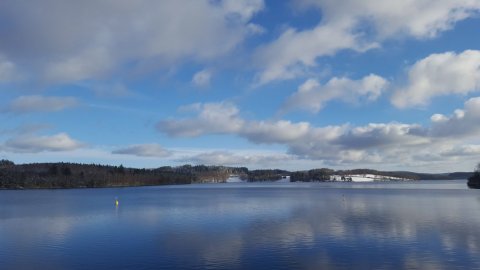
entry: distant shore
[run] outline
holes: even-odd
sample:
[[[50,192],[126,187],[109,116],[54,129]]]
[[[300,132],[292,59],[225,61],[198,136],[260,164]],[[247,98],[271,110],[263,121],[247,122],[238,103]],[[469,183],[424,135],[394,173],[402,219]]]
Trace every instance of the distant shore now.
[[[324,168],[305,171],[291,171],[276,169],[250,170],[244,167],[211,166],[201,165],[186,165],[175,167],[165,166],[153,169],[126,168],[121,165],[117,166],[93,164],[66,163],[62,162],[52,163],[15,164],[7,160],[0,160],[0,189],[4,190],[9,189],[17,190],[28,189],[57,189],[80,188],[113,188],[170,185],[200,183],[225,183],[233,175],[237,180],[252,182],[286,180],[293,182],[361,181],[396,181],[419,180],[443,180],[466,179],[473,173],[461,172],[438,174],[432,174],[408,172],[394,172],[365,169],[343,170],[335,170]]]

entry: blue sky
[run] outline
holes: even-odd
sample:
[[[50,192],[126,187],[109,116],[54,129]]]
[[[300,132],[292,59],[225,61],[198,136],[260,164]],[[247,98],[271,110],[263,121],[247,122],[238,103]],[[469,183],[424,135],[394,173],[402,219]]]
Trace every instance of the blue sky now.
[[[410,0],[406,1],[306,0],[269,1],[258,0],[68,1],[45,0],[24,2],[5,0],[0,6],[0,156],[18,163],[63,161],[120,165],[147,168],[188,163],[297,170],[324,167],[437,172],[471,170],[480,158],[480,0]]]

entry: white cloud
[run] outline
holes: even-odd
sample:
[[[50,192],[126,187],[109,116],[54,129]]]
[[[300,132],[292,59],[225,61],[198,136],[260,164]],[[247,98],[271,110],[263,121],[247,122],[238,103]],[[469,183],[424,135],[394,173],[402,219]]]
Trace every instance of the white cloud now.
[[[435,114],[431,116],[431,121],[434,123],[438,123],[448,121],[448,118],[445,116],[441,114]]]
[[[430,135],[436,137],[453,137],[457,138],[478,137],[480,130],[480,96],[475,98],[472,98],[465,102],[464,109],[458,109],[454,111],[453,115],[447,116],[440,114],[436,114],[432,116],[432,126],[430,131]]]
[[[65,83],[84,80],[93,78],[97,78],[104,75],[113,68],[115,64],[115,60],[105,48],[90,48],[78,53],[78,55],[65,56],[63,59],[47,64],[43,73],[44,79],[51,82]]]
[[[248,31],[253,35],[259,35],[263,34],[268,31],[263,27],[257,24],[251,23],[250,22],[247,26]]]
[[[192,83],[198,87],[204,87],[209,85],[212,75],[213,75],[211,70],[205,69],[194,74],[194,75],[192,79]]]
[[[77,149],[82,147],[84,144],[77,141],[71,138],[68,134],[64,133],[59,133],[54,135],[48,136],[39,136],[27,134],[28,135],[21,135],[17,137],[7,140],[4,144],[3,148],[5,151],[21,153],[36,153],[46,151],[68,151]]]
[[[340,126],[313,127],[307,122],[294,123],[286,120],[270,121],[246,121],[239,114],[239,110],[232,104],[218,103],[220,104],[197,104],[189,108],[196,107],[200,116],[188,119],[161,121],[158,126],[160,131],[164,132],[171,136],[198,136],[208,134],[233,134],[247,139],[252,142],[262,144],[279,144],[287,146],[290,153],[305,158],[334,160],[341,154],[345,160],[347,156],[356,156],[359,160],[361,155],[366,155],[366,151],[375,147],[387,148],[398,144],[407,145],[415,145],[427,142],[422,132],[418,132],[419,127],[415,125],[407,125],[394,123],[386,124],[373,124],[363,127],[352,128],[346,125]]]
[[[153,143],[151,144],[146,144],[132,145],[128,147],[116,150],[111,153],[114,154],[118,154],[133,155],[141,157],[167,157],[171,155],[172,153],[161,146],[161,145]]]
[[[406,154],[399,155],[399,150],[403,151],[407,149],[411,150],[416,148],[428,146],[430,142],[429,138],[414,131],[419,128],[417,125],[412,125],[396,123],[382,123],[376,124],[372,123],[365,126],[352,127],[347,125],[312,128],[309,132],[309,136],[300,140],[289,142],[287,145],[290,153],[294,154],[306,159],[313,159],[322,160],[326,163],[335,165],[344,164],[377,164],[381,162],[388,163],[393,160],[396,162],[402,162],[401,158]]]
[[[417,132],[416,131],[422,127],[416,125],[402,124],[398,123],[378,124],[372,123],[365,126],[357,127],[353,128],[338,138],[335,143],[340,145],[346,149],[367,149],[373,147],[391,146],[393,144],[400,144],[404,146],[420,145],[429,143],[429,140]]]
[[[356,103],[363,98],[367,101],[372,101],[377,99],[388,86],[388,82],[383,78],[373,74],[371,74],[359,80],[352,80],[348,78],[339,78],[335,77],[329,80],[325,85],[321,85],[317,80],[310,79],[303,83],[293,95],[289,97],[280,110],[284,112],[296,109],[302,109],[309,110],[315,113],[320,111],[329,100],[339,99],[348,102]]]
[[[367,22],[371,23],[380,39],[395,37],[399,35],[406,35],[418,38],[429,38],[434,37],[443,31],[451,29],[456,22],[460,21],[472,16],[477,15],[480,10],[480,3],[475,0],[411,0],[397,1],[393,0],[387,1],[365,0],[361,1],[353,0],[345,0],[340,4],[334,0],[298,0],[300,4],[306,6],[312,5],[320,8],[327,18],[324,19],[327,21],[352,21],[358,24]]]
[[[258,11],[264,8],[264,0],[244,0],[240,1],[236,0],[220,0],[220,4],[228,15],[239,18],[241,21],[246,22],[250,20]]]
[[[206,103],[204,104],[195,104],[186,108],[180,108],[183,110],[191,110],[199,114],[194,118],[189,118],[178,120],[166,120],[160,121],[157,125],[157,129],[171,136],[193,137],[208,134],[219,134],[234,133],[240,130],[244,126],[244,121],[238,117],[239,110],[232,103]]]
[[[310,124],[306,122],[293,123],[290,121],[281,120],[277,121],[252,121],[248,122],[242,127],[238,133],[242,136],[253,142],[258,143],[287,143],[292,141],[301,139],[302,137],[306,136],[310,129]]]
[[[256,142],[273,143],[280,143],[294,139],[297,139],[305,134],[309,127],[309,123],[292,123],[289,121],[279,121],[275,122],[269,121],[245,121],[239,114],[239,110],[233,103],[208,103],[202,104],[198,103],[187,106],[180,107],[180,112],[192,111],[197,114],[196,117],[180,119],[161,120],[157,125],[158,130],[174,137],[195,137],[207,134],[238,134],[251,140]]]
[[[450,159],[445,157],[445,153],[453,149],[460,149],[464,145],[476,145],[475,140],[480,134],[480,98],[473,98],[466,102],[463,109],[456,110],[452,116],[434,115],[430,126],[422,126],[418,124],[408,124],[392,122],[388,123],[371,123],[363,126],[337,125],[318,127],[313,126],[307,122],[293,122],[284,120],[272,121],[263,121],[247,120],[241,117],[238,108],[231,103],[205,104],[196,104],[187,107],[197,111],[200,116],[177,120],[172,119],[160,122],[159,127],[160,131],[175,137],[215,134],[235,135],[246,139],[256,144],[278,144],[286,147],[289,155],[293,156],[297,159],[320,161],[327,165],[347,165],[370,166],[374,164],[395,167],[402,167],[431,166],[435,162],[446,162],[458,158],[458,154]],[[242,158],[221,152],[199,155],[199,160],[211,160],[225,163],[242,160]],[[469,157],[468,162],[474,155],[468,149],[462,152]],[[471,139],[470,143],[454,139],[459,137]],[[205,114],[210,117],[201,116]]]
[[[79,104],[78,100],[73,97],[62,97],[48,96],[32,95],[30,96],[21,96],[13,100],[3,111],[6,112],[18,114],[37,112],[52,112],[59,111],[76,106]]]
[[[480,2],[473,0],[429,0],[385,1],[367,0],[363,1],[351,0],[342,1],[330,0],[299,0],[296,4],[307,9],[313,6],[318,8],[320,21],[314,28],[303,30],[288,28],[275,40],[270,43],[260,47],[257,51],[254,58],[261,70],[257,80],[260,85],[275,80],[291,79],[303,73],[304,69],[315,67],[317,58],[336,54],[340,50],[350,49],[356,51],[363,51],[377,47],[385,40],[401,37],[412,37],[420,39],[435,37],[440,33],[453,27],[456,22],[478,14],[480,10]]]
[[[433,54],[423,59],[416,62],[408,71],[408,81],[406,86],[397,90],[392,98],[392,103],[397,107],[401,108],[426,105],[433,97],[454,94],[463,95],[480,90],[480,51],[474,50],[467,50],[461,53],[448,52],[440,54]]]
[[[447,157],[456,156],[464,157],[465,156],[472,156],[477,157],[480,153],[480,145],[460,145],[462,146],[453,147],[453,148],[446,151],[442,152],[442,155]]]
[[[230,53],[252,32],[249,25],[252,17],[264,7],[263,0],[224,0],[214,1],[202,0],[126,1],[122,0],[90,1],[63,1],[49,0],[24,3],[12,0],[4,0],[0,12],[3,24],[13,26],[0,29],[0,53],[9,59],[12,64],[36,77],[53,82],[65,83],[75,81],[101,78],[126,66],[140,69],[154,67],[170,67],[186,61],[207,62]]]
[[[237,154],[227,151],[215,151],[211,152],[207,152],[180,159],[181,162],[192,162],[196,164],[214,165],[237,166],[245,166],[253,167],[263,166],[261,167],[278,166],[278,162],[286,162],[291,161],[295,158],[290,155],[278,153],[270,154],[260,154],[256,153],[250,154]]]
[[[355,35],[351,34],[345,25],[341,24],[334,24],[332,25],[321,25],[312,30],[299,31],[292,28],[287,29],[280,37],[271,43],[259,47],[255,53],[254,58],[257,65],[262,71],[256,79],[258,84],[262,84],[277,80],[289,79],[294,78],[303,73],[305,68],[316,66],[316,59],[321,56],[333,55],[340,50],[345,49],[353,49],[359,51],[364,51],[377,45],[373,44],[364,44],[360,41],[355,39]]]

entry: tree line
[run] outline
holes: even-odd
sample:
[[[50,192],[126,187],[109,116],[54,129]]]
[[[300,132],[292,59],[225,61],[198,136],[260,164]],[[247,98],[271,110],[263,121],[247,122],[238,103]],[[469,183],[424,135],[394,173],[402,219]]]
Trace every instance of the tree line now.
[[[475,174],[462,172],[443,174],[431,174],[407,172],[389,172],[366,169],[344,170],[334,170],[326,168],[290,172],[286,170],[276,169],[250,170],[245,167],[212,166],[200,165],[185,165],[176,167],[166,166],[150,169],[127,168],[122,165],[117,166],[94,164],[60,163],[45,163],[15,164],[11,161],[3,159],[0,163],[0,188],[7,189],[38,188],[68,188],[87,187],[91,188],[100,187],[141,186],[153,185],[184,184],[212,182],[225,182],[232,175],[237,175],[243,180],[252,182],[261,181],[274,181],[290,177],[290,181],[295,182],[329,181],[333,178],[338,176],[342,179],[335,180],[347,180],[348,175],[369,174],[381,175],[406,179],[419,180],[427,179],[431,180],[440,179],[465,179],[471,176],[480,177],[480,167],[476,170]],[[469,182],[469,186],[480,185],[477,177]]]
[[[9,189],[36,188],[72,188],[85,187],[89,188],[104,187],[141,186],[156,185],[179,184],[186,184],[208,182],[225,182],[231,174],[242,173],[247,168],[232,168],[220,166],[208,166],[200,165],[196,166],[186,165],[178,167],[170,167],[168,166],[150,169],[127,168],[122,165],[116,166],[93,164],[62,163],[40,163],[22,164],[16,165],[12,162],[7,160],[0,160],[0,188]]]

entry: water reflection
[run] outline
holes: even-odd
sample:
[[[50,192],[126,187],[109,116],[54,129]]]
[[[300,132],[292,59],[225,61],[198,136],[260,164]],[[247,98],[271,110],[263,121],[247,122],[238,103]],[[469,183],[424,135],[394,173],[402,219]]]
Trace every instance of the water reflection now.
[[[271,186],[266,185],[191,187],[54,191],[35,191],[35,200],[28,204],[17,198],[33,194],[6,192],[0,192],[0,261],[6,262],[7,268],[19,269],[34,265],[55,269],[90,269],[100,265],[110,268],[219,268],[238,269],[271,268],[280,269],[303,268],[316,269],[320,268],[341,269],[354,267],[391,269],[406,268],[436,269],[465,268],[480,268],[479,254],[480,240],[479,197],[475,191],[462,189],[426,189],[424,185],[418,190],[403,186],[384,188],[350,188],[315,185],[289,185],[285,187]],[[122,201],[118,207],[112,206],[113,195],[121,195]]]

